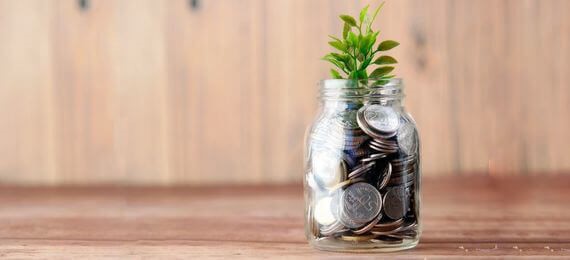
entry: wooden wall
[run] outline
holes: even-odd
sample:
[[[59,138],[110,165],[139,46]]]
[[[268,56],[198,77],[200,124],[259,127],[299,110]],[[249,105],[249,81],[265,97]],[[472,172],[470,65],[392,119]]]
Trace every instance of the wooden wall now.
[[[0,183],[47,184],[131,183],[137,184],[233,183],[283,182],[298,181],[302,176],[302,143],[305,127],[312,121],[316,107],[317,80],[327,77],[328,65],[318,59],[328,51],[326,34],[340,33],[339,13],[355,13],[367,3],[378,1],[302,0],[162,0],[90,0],[82,11],[77,0],[0,0]],[[570,172],[570,1],[564,0],[390,0],[386,5],[377,25],[386,37],[399,40],[403,45],[392,53],[401,60],[396,73],[407,82],[407,106],[419,123],[423,144],[424,175],[489,173],[494,174],[531,174],[538,171]]]

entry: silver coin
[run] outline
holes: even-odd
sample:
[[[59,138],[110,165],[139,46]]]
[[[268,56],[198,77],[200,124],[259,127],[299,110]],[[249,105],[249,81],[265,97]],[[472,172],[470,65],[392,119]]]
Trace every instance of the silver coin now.
[[[332,187],[337,184],[345,180],[347,176],[347,171],[346,164],[341,156],[331,151],[324,150],[322,151],[315,151],[315,153],[312,157],[312,164],[311,162],[312,170],[316,182],[328,188]]]
[[[390,180],[392,172],[392,166],[389,162],[383,174],[383,177],[379,179],[378,185],[378,189],[381,190],[387,185],[389,180]]]
[[[333,224],[336,220],[336,219],[332,212],[332,208],[333,198],[331,197],[324,197],[317,202],[315,206],[314,213],[314,217],[317,222],[322,225],[329,225]]]
[[[386,153],[375,153],[377,154],[372,154],[370,155],[366,158],[361,159],[361,162],[365,163],[368,162],[374,161],[380,159],[388,157]]]
[[[398,148],[398,145],[396,141],[387,140],[383,139],[375,139],[370,142],[373,143],[377,145],[385,145],[383,146]]]
[[[409,174],[400,176],[398,177],[393,177],[389,180],[388,185],[391,186],[395,186],[409,182],[415,180],[415,172],[410,172]]]
[[[376,163],[377,162],[373,161],[368,163],[367,163],[359,166],[351,172],[348,174],[348,178],[351,179],[360,177],[373,167]]]
[[[382,197],[378,190],[373,186],[367,183],[355,183],[347,188],[342,195],[341,206],[340,208],[341,212],[341,222],[366,224],[375,218],[380,213],[382,206]]]
[[[352,231],[354,234],[361,235],[369,231],[381,220],[382,216],[381,212],[377,217],[365,226],[357,230],[354,230]]]
[[[400,119],[398,113],[391,107],[379,105],[369,105],[364,107],[363,114],[365,120],[367,124],[376,130],[385,133],[391,133],[397,131],[399,127]]]
[[[397,136],[397,142],[400,149],[403,152],[407,155],[410,155],[415,153],[417,149],[417,143],[415,137],[415,128],[413,124],[409,123],[405,123],[399,128]]]
[[[346,129],[356,129],[359,127],[356,120],[357,110],[346,110],[336,114],[336,122]]]
[[[408,199],[405,190],[403,186],[392,188],[387,191],[384,197],[383,203],[384,207],[384,214],[390,218],[396,220],[404,217],[408,208]]]

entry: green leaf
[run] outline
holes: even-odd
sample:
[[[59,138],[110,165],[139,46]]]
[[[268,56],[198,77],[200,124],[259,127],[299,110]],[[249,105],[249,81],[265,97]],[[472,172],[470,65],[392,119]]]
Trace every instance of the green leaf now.
[[[359,48],[360,51],[362,55],[367,55],[369,51],[368,45],[369,41],[369,39],[368,37],[364,37],[360,39]]]
[[[356,75],[358,79],[364,79],[368,78],[368,76],[365,70],[361,70],[357,71]]]
[[[348,34],[347,43],[348,41],[349,46],[356,47],[357,47],[358,42],[358,38],[351,30]]]
[[[374,32],[370,34],[369,35],[369,44],[368,48],[371,49],[372,49],[372,48],[376,42],[378,34],[380,33],[378,32]]]
[[[351,26],[346,23],[344,23],[343,34],[343,38],[346,39],[347,39],[348,34],[351,30]]]
[[[335,79],[342,79],[342,77],[338,71],[334,69],[332,69],[330,70],[331,76]]]
[[[370,78],[378,78],[383,76],[386,75],[394,70],[394,67],[388,66],[384,67],[377,68],[376,70],[375,70],[370,74]]]
[[[341,51],[346,52],[347,48],[347,46],[343,43],[339,41],[330,41],[329,44],[330,45],[335,48]]]
[[[344,63],[346,63],[349,59],[350,57],[349,56],[345,54],[331,53],[330,54],[331,56],[335,58],[335,59]]]
[[[353,27],[357,27],[356,21],[352,16],[346,15],[340,15],[339,17],[346,23],[351,26]]]
[[[341,70],[345,68],[344,64],[341,62],[335,59],[331,54],[326,54],[322,59],[331,63],[341,69]]]
[[[385,2],[382,2],[378,8],[376,9],[374,14],[370,22],[369,27],[370,27],[375,20],[377,16],[377,15],[383,6]]]
[[[341,42],[343,41],[341,40],[336,37],[332,35],[329,35],[327,36],[333,40]]]
[[[370,57],[366,59],[362,62],[361,68],[366,69],[368,67],[372,60],[372,57]]]
[[[347,71],[351,71],[355,70],[356,66],[354,59],[349,59],[347,63],[346,61],[346,68],[349,70]]]
[[[366,17],[369,6],[368,4],[366,7],[362,9],[359,16],[359,20],[361,24],[362,24]]]
[[[398,43],[398,42],[390,40],[388,40],[380,43],[377,49],[377,51],[386,51],[394,48],[401,44]]]
[[[395,64],[397,63],[397,60],[394,58],[390,56],[382,56],[380,57],[374,61],[374,64],[380,65]]]

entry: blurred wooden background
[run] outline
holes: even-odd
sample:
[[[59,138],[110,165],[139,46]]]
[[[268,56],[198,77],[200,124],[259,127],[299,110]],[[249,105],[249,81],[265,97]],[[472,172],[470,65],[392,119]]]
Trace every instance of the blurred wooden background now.
[[[341,25],[336,16],[341,13],[354,14],[368,2],[378,5],[379,1],[301,0],[116,0],[0,0],[0,183],[45,184],[125,184],[250,183],[299,181],[302,177],[302,141],[305,129],[315,116],[317,81],[327,76],[328,66],[318,58],[328,51],[326,34],[339,34]],[[407,106],[418,122],[422,135],[424,175],[453,174],[532,174],[539,171],[558,173],[570,170],[570,0],[509,0],[393,0],[387,2],[376,27],[382,29],[382,36],[400,41],[402,45],[392,53],[401,61],[396,73],[407,82]]]

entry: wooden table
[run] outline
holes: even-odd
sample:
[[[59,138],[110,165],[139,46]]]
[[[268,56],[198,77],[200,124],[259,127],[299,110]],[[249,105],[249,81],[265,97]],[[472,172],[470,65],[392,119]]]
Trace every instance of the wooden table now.
[[[122,258],[232,258],[236,257],[259,258],[339,258],[372,256],[377,257],[416,259],[475,257],[521,256],[570,258],[570,177],[526,177],[512,178],[464,177],[424,178],[423,202],[424,232],[419,246],[413,250],[387,254],[345,254],[316,251],[305,243],[302,220],[303,210],[302,189],[300,185],[233,187],[125,188],[117,187],[41,188],[1,187],[0,192],[0,257],[5,258]]]

